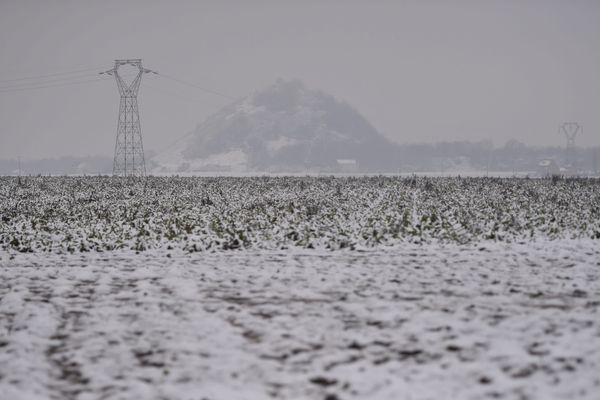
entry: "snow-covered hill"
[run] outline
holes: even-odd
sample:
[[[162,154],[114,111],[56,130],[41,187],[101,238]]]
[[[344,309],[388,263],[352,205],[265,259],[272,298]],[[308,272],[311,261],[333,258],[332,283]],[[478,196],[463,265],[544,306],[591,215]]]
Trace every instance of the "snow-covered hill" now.
[[[323,92],[310,90],[298,81],[278,80],[275,84],[229,105],[210,117],[187,136],[153,159],[157,166],[154,172],[233,171],[335,171],[349,166],[336,160],[356,160],[350,167],[363,170],[387,170],[394,164],[394,146],[352,107]]]

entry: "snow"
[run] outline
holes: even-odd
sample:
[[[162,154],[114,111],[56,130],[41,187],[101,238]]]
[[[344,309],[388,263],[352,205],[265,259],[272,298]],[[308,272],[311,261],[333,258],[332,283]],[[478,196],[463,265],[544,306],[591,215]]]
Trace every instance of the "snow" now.
[[[211,155],[203,160],[195,160],[191,162],[192,170],[200,168],[209,165],[214,165],[236,167],[240,167],[242,171],[245,170],[245,165],[247,162],[247,156],[244,151],[238,149]]]
[[[600,390],[600,247],[594,239],[560,239],[505,243],[483,241],[460,245],[449,243],[407,244],[364,251],[286,250],[252,250],[190,254],[177,250],[120,251],[67,254],[0,252],[0,398],[5,399],[241,399],[526,399],[596,399]]]
[[[135,181],[104,177],[72,178],[0,178],[0,399],[330,399],[596,399],[600,388],[600,246],[599,181],[586,179],[522,179],[394,177],[262,177],[246,178],[149,178]]]
[[[188,160],[182,155],[185,150],[188,143],[187,141],[182,141],[176,144],[172,148],[157,156],[153,160],[159,164],[156,172],[169,173],[176,173],[192,171],[215,170],[224,169],[234,172],[242,172],[246,170],[246,165],[248,161],[248,155],[242,150],[238,149],[209,155],[208,157],[202,158],[195,158]]]
[[[244,100],[235,105],[235,111],[232,113],[224,117],[225,120],[231,120],[229,119],[237,118],[241,115],[248,116],[266,111],[266,107],[262,106],[255,106],[252,102],[250,98],[245,98]]]
[[[307,89],[298,81],[279,80],[273,85],[237,100],[211,115],[188,136],[165,151],[161,151],[153,160],[157,165],[153,173],[175,173],[212,170],[223,171],[223,166],[234,165],[235,171],[284,171],[305,169],[309,160],[309,169],[325,168],[330,171],[336,169],[323,167],[335,162],[335,158],[319,152],[319,147],[334,146],[338,149],[347,148],[340,151],[361,159],[372,157],[374,145],[391,145],[384,136],[380,135],[356,110],[324,93]],[[236,151],[244,152],[243,163],[237,158],[233,162],[227,159],[223,162],[224,155]],[[279,152],[294,145],[294,157]],[[362,143],[361,154],[355,154],[358,143]],[[217,161],[206,160],[216,156]]]
[[[240,248],[269,249],[305,248],[326,249],[391,247],[409,243],[438,242],[461,243],[493,241],[506,242],[569,238],[600,238],[600,210],[598,206],[600,187],[595,180],[577,179],[553,180],[536,179],[446,178],[403,178],[378,176],[354,179],[329,177],[169,178],[150,177],[144,180],[126,181],[104,177],[70,178],[27,177],[20,182],[14,178],[0,178],[0,249],[21,252],[51,252],[62,253],[129,249],[138,251],[175,248],[191,251],[227,251]]]
[[[275,153],[286,147],[295,145],[300,142],[296,139],[283,136],[280,136],[275,139],[266,142],[265,145],[268,151],[272,153]]]

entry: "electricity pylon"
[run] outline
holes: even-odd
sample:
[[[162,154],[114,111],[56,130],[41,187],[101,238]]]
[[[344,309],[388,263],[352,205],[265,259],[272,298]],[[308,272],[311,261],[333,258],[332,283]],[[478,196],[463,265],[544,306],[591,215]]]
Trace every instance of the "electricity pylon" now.
[[[141,59],[123,59],[115,61],[114,69],[99,73],[102,74],[107,74],[115,77],[120,95],[120,103],[116,142],[115,146],[113,168],[113,175],[126,176],[145,176],[146,172],[144,155],[141,131],[137,96],[143,74],[156,72],[143,68]],[[119,66],[128,65],[139,68],[137,74],[128,85],[119,74]]]
[[[576,135],[582,131],[582,127],[576,122],[567,122],[562,124],[560,128],[560,132],[564,134],[566,138],[566,164],[570,166],[570,167],[574,167],[575,161],[575,141]]]

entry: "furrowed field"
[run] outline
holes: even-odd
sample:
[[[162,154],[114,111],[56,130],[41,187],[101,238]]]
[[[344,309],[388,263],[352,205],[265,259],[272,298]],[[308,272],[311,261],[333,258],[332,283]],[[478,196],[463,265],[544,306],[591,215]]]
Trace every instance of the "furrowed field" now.
[[[17,178],[0,178],[0,243],[3,249],[24,252],[78,252],[123,249],[143,250],[161,248],[197,251],[249,248],[282,249],[291,247],[339,249],[394,245],[404,242],[427,242],[433,240],[461,243],[483,240],[511,242],[535,239],[580,238],[600,238],[600,181],[584,179],[552,180],[462,178],[267,178],[153,178],[134,180],[100,177],[24,178],[20,185]]]
[[[546,179],[347,177],[148,178],[139,180],[104,177],[0,177],[0,400],[63,399],[241,400],[288,399],[342,400],[535,399],[598,399],[600,381],[600,181],[591,179]]]

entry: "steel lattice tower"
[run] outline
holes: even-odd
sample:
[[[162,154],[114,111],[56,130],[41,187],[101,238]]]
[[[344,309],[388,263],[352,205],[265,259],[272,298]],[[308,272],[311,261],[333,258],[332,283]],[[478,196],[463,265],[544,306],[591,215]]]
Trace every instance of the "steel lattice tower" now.
[[[120,103],[116,141],[114,153],[113,171],[113,175],[126,176],[145,176],[146,172],[137,96],[143,74],[152,72],[156,72],[143,68],[141,59],[121,59],[116,61],[113,69],[100,73],[115,76],[120,96]],[[138,71],[134,79],[128,85],[119,74],[119,66],[127,65],[137,67]]]
[[[575,141],[576,135],[582,131],[582,127],[576,122],[567,122],[562,124],[560,128],[560,132],[564,134],[566,138],[566,164],[574,168],[575,160]]]

